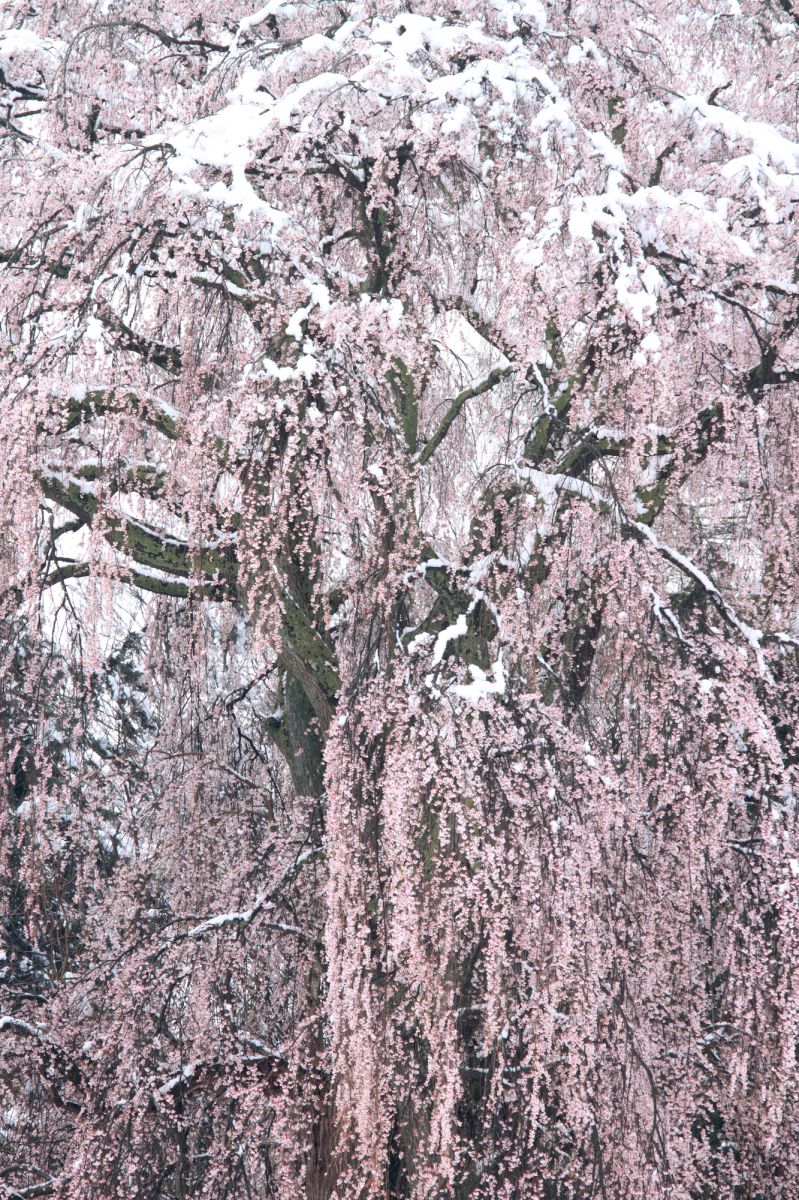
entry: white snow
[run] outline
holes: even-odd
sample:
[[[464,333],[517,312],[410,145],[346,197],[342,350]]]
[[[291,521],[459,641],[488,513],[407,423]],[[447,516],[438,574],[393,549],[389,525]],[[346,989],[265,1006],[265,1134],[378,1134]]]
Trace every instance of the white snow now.
[[[476,704],[488,696],[495,694],[504,695],[506,688],[506,680],[502,658],[502,651],[492,666],[494,679],[490,679],[482,669],[473,664],[468,665],[472,680],[471,684],[455,684],[448,690],[454,694],[472,704]]]
[[[439,633],[436,639],[431,663],[433,667],[437,666],[442,660],[449,642],[465,635],[468,631],[468,625],[466,615],[461,613],[455,623]]]
[[[214,916],[189,930],[187,937],[199,937],[206,933],[217,929],[221,929],[233,924],[246,925],[252,921],[264,905],[265,896],[259,894],[251,908],[247,910],[230,912]]]
[[[690,96],[682,100],[674,100],[673,108],[700,119],[699,122],[713,128],[732,141],[748,143],[755,158],[761,167],[767,168],[770,163],[790,174],[799,170],[799,144],[789,139],[772,125],[766,122],[753,120],[718,105],[711,105],[702,96]]]

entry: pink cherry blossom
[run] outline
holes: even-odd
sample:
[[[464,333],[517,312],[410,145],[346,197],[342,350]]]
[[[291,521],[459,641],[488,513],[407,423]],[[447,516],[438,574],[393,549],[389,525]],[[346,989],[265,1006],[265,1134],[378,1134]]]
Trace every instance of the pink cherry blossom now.
[[[0,742],[7,783],[1,815],[3,916],[0,952],[0,1191],[11,1200],[49,1195],[66,1200],[790,1200],[799,1195],[799,840],[799,502],[798,17],[787,0],[553,3],[548,0],[271,0],[257,9],[238,0],[6,0],[0,31],[0,664]]]

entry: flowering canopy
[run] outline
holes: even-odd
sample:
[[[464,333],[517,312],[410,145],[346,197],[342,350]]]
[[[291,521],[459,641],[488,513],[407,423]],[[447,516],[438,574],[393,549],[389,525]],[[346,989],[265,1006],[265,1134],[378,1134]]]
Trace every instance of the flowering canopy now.
[[[0,40],[3,151],[0,199],[1,383],[0,729],[7,779],[3,813],[4,956],[0,965],[0,1180],[9,1197],[537,1198],[548,1200],[788,1200],[799,1193],[797,731],[799,704],[799,277],[794,216],[799,195],[799,18],[788,0],[546,3],[542,0],[272,0],[255,13],[235,0],[7,0]]]

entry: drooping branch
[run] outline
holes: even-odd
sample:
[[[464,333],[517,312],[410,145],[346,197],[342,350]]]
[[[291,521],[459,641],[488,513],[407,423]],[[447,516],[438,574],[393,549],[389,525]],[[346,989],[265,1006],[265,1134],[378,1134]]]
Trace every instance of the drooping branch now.
[[[661,541],[649,525],[630,517],[616,497],[605,493],[583,480],[577,480],[569,476],[544,473],[519,465],[516,470],[519,477],[529,482],[544,495],[563,493],[591,502],[601,511],[613,515],[624,532],[643,545],[651,546],[663,559],[675,567],[701,589],[728,624],[740,634],[754,652],[760,672],[765,677],[769,676],[762,649],[764,632],[753,628],[740,618],[736,611],[703,569],[675,548]],[[770,638],[788,642],[794,640],[788,634],[772,632]]]

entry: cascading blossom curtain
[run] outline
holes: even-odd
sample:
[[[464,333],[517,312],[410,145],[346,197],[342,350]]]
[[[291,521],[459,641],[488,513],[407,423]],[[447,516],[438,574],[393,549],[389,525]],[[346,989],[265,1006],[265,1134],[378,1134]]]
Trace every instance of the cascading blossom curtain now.
[[[553,4],[538,0],[300,0],[288,3],[7,0],[0,30],[0,665],[2,956],[0,960],[0,1189],[10,1198],[179,1200],[790,1200],[798,1194],[799,860],[796,805],[799,695],[799,291],[795,215],[799,192],[799,13],[781,0]]]

